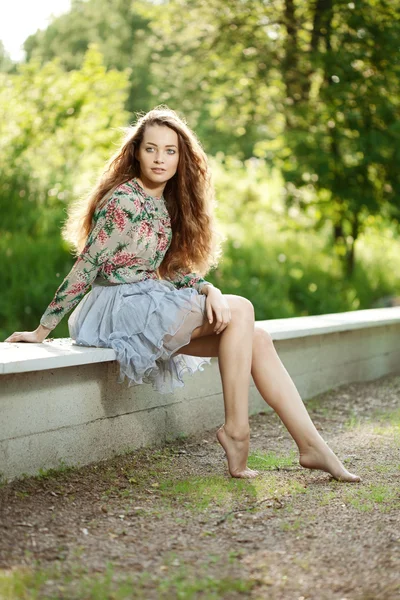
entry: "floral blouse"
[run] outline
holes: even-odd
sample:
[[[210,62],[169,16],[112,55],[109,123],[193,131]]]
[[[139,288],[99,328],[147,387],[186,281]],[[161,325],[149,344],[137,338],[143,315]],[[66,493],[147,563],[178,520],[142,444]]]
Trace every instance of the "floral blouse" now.
[[[157,198],[148,195],[135,178],[118,186],[103,207],[95,211],[92,229],[87,239],[86,244],[69,273],[56,291],[54,298],[39,321],[45,328],[54,329],[66,313],[70,311],[84,296],[93,282],[104,285],[131,283],[147,279],[159,279],[156,270],[160,265],[170,245],[172,238],[171,220],[163,197]],[[175,279],[168,279],[176,288],[193,287],[199,292],[203,286],[209,282],[194,273],[180,271]]]

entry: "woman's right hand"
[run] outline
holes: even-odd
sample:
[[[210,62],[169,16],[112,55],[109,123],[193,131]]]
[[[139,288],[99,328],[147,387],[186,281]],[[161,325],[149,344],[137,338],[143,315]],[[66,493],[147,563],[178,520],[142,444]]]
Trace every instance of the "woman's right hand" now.
[[[12,343],[17,342],[40,343],[44,341],[44,340],[50,332],[52,330],[39,325],[37,329],[31,332],[15,332],[3,341]]]

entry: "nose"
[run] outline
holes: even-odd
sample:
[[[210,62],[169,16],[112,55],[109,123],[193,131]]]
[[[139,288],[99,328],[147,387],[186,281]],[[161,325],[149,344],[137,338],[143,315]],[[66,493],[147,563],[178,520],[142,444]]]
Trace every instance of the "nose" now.
[[[160,151],[157,151],[156,156],[155,154],[154,162],[157,164],[163,163],[162,155],[161,155]]]

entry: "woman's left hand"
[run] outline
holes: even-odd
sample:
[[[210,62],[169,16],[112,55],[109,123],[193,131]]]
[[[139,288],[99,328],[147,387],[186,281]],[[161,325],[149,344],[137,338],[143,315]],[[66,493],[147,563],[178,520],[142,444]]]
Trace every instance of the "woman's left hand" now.
[[[217,334],[221,333],[227,326],[231,320],[231,311],[227,301],[219,289],[211,286],[207,293],[206,306],[206,311],[209,322],[212,323],[214,318],[213,313],[215,314],[216,322],[214,332]]]

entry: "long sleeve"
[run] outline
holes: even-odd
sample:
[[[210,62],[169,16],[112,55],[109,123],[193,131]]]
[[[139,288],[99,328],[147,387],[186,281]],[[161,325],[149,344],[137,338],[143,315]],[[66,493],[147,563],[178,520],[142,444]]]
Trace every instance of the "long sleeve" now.
[[[181,269],[174,278],[165,278],[169,281],[179,289],[183,288],[192,287],[200,293],[204,285],[214,285],[209,282],[195,273],[186,271]]]
[[[96,277],[101,266],[115,250],[114,246],[118,246],[119,236],[112,235],[118,224],[118,220],[121,210],[118,205],[118,198],[112,196],[106,204],[96,215],[95,224],[87,239],[86,244],[71,270],[57,290],[53,299],[40,319],[40,323],[46,328],[54,329],[65,315],[81,300]]]

